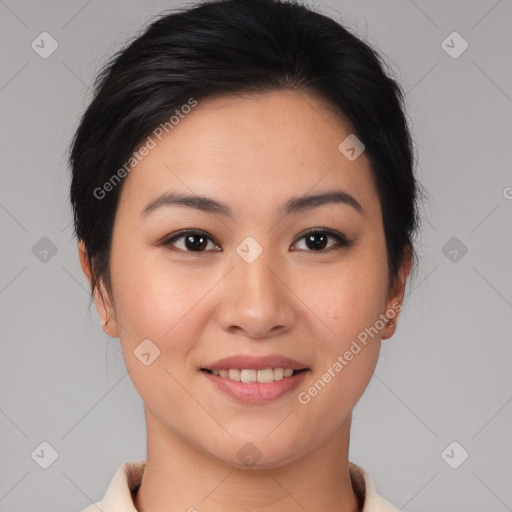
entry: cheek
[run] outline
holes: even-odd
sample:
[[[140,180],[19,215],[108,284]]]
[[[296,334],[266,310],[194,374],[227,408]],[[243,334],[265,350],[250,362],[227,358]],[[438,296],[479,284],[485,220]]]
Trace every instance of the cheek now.
[[[146,337],[159,340],[179,329],[181,319],[185,318],[206,292],[209,284],[199,279],[192,266],[187,269],[172,263],[161,248],[148,248],[132,246],[129,252],[120,245],[112,247],[112,282],[115,293],[117,317],[127,332],[137,338]]]
[[[384,312],[382,308],[387,276],[386,270],[378,260],[361,256],[346,262],[335,271],[331,268],[316,272],[311,278],[303,278],[299,295],[307,297],[304,302],[309,310],[314,313],[310,317],[315,327],[314,337],[318,355],[314,373],[299,392],[298,401],[309,413],[310,418],[324,417],[323,425],[316,425],[317,432],[320,437],[327,436],[354,407],[367,387],[377,363],[380,349],[382,322],[378,323],[380,314]]]
[[[186,382],[186,369],[184,363],[188,354],[200,337],[204,325],[200,324],[202,317],[198,315],[202,310],[198,305],[201,299],[212,285],[209,279],[203,280],[191,271],[179,271],[162,254],[160,250],[137,250],[132,246],[131,252],[125,251],[120,245],[112,249],[112,284],[115,292],[116,316],[120,325],[120,337],[124,360],[133,382],[144,402],[154,411],[165,411],[169,403],[187,402],[179,382]],[[148,353],[148,358],[144,362],[144,355]]]
[[[379,317],[384,311],[387,271],[382,262],[372,254],[355,254],[336,265],[327,265],[323,268],[316,268],[314,273],[304,273],[297,282],[300,283],[297,293],[303,300],[305,304],[317,318],[317,324],[323,324],[322,332],[326,333],[321,338],[327,346],[331,346],[333,350],[340,350],[363,330],[375,324]]]
[[[330,328],[328,336],[320,337],[321,344],[322,361],[317,373],[315,384],[305,392],[311,398],[312,406],[318,409],[319,414],[328,414],[329,409],[337,411],[333,416],[343,417],[353,408],[368,385],[378,360],[382,330],[384,325],[379,316],[384,313],[387,278],[387,270],[384,246],[371,247],[353,254],[344,264],[340,264],[338,271],[326,271],[322,279],[323,291],[315,287],[316,293],[311,299],[313,304],[318,304],[319,315]],[[323,310],[319,308],[323,297]]]

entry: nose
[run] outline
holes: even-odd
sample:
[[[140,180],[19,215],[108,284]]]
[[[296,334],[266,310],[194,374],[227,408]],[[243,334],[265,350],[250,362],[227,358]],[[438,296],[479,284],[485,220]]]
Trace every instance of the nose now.
[[[294,295],[289,282],[289,273],[285,269],[284,264],[276,264],[276,256],[264,250],[255,260],[249,263],[235,253],[233,259],[233,268],[226,276],[223,283],[224,288],[221,303],[217,311],[217,320],[221,328],[228,332],[259,339],[272,337],[287,331],[291,328],[295,319],[295,310],[293,304]]]

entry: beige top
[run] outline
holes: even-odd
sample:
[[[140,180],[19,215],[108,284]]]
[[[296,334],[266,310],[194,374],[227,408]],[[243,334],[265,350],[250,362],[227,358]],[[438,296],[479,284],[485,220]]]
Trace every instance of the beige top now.
[[[145,460],[134,460],[123,463],[116,472],[102,500],[91,505],[81,512],[137,512],[133,502],[133,495],[140,485],[144,471],[146,462]],[[373,483],[366,471],[357,465],[349,461],[349,469],[354,491],[364,505],[362,512],[398,512],[398,509],[377,493]]]

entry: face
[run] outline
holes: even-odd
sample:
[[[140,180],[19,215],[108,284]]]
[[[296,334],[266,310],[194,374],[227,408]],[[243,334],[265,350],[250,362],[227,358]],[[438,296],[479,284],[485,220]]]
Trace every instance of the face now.
[[[120,337],[124,358],[132,380],[145,403],[146,415],[164,431],[206,453],[237,467],[245,463],[244,454],[253,455],[259,467],[279,466],[309,453],[347,427],[352,410],[368,384],[378,359],[381,339],[391,336],[394,327],[386,327],[384,314],[396,321],[407,274],[388,294],[388,268],[380,204],[365,152],[353,161],[337,148],[351,133],[350,125],[312,96],[296,92],[275,92],[248,96],[233,96],[202,101],[166,134],[131,171],[125,180],[115,220],[110,266],[114,301],[96,294],[101,319],[109,316],[108,335]],[[259,380],[278,379],[275,383],[234,382],[240,369],[270,368],[305,369],[285,378],[279,370],[259,373]],[[193,201],[171,202],[171,195],[192,196]],[[243,371],[240,378],[252,380],[259,372]],[[218,376],[203,370],[234,369]],[[239,356],[241,360],[218,364],[219,359]],[[303,199],[324,194],[315,200]]]

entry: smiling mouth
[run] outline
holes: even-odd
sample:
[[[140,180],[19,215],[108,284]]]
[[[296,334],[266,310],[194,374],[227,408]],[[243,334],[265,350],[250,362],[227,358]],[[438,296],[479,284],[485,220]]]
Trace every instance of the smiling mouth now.
[[[309,369],[307,368],[296,370],[289,368],[281,368],[251,369],[225,369],[215,370],[201,368],[201,371],[236,382],[249,383],[269,383],[291,377],[299,373],[305,372]]]

